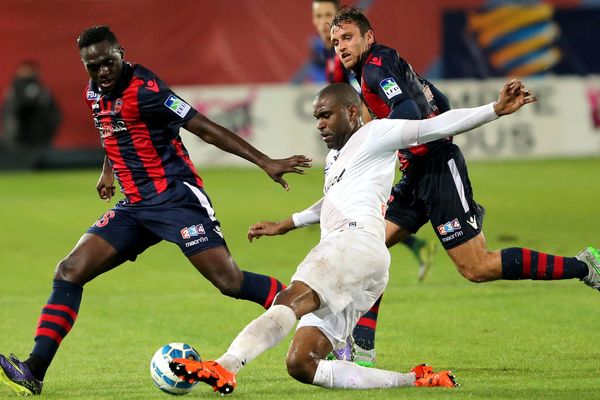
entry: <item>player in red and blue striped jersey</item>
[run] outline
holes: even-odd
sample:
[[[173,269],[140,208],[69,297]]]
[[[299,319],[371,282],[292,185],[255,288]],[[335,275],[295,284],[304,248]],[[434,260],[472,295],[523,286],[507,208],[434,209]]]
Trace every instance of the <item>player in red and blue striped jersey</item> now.
[[[78,314],[84,285],[99,275],[135,258],[145,250],[163,240],[177,244],[194,267],[226,296],[253,301],[268,309],[276,294],[286,286],[274,278],[240,270],[229,252],[211,202],[179,136],[179,130],[183,127],[207,142],[258,165],[274,180],[287,189],[287,182],[281,177],[286,173],[303,173],[302,168],[310,167],[310,159],[300,155],[278,160],[271,159],[231,132],[207,119],[170,90],[168,86],[149,70],[141,66],[125,62],[123,49],[107,26],[97,26],[86,30],[79,36],[78,43],[81,59],[91,79],[85,91],[85,98],[92,111],[93,119],[106,154],[103,169],[97,185],[98,196],[108,201],[114,194],[114,179],[119,183],[126,198],[104,214],[81,238],[69,255],[59,263],[55,273],[52,293],[40,316],[35,337],[35,344],[29,358],[24,361],[0,355],[0,380],[22,395],[41,394],[43,378],[62,341],[74,324]]]

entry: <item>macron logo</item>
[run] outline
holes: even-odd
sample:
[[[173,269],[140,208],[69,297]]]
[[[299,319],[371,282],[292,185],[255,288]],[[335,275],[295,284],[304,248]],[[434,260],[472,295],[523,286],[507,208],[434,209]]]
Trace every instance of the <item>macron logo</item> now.
[[[382,61],[380,57],[373,57],[369,62],[369,64],[372,64],[381,67],[382,65]]]
[[[145,88],[153,92],[157,93],[159,92],[159,88],[158,85],[154,79],[147,82]]]
[[[473,229],[477,230],[477,223],[473,215],[467,219],[467,223],[473,227]]]

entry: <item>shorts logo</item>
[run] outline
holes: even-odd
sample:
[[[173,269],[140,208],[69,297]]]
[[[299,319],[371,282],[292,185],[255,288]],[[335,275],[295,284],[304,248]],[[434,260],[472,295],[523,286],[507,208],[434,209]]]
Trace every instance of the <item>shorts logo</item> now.
[[[196,236],[203,235],[205,234],[205,230],[202,224],[198,224],[183,228],[180,232],[183,239],[189,239]]]
[[[473,229],[477,230],[477,223],[474,216],[472,216],[467,219],[467,223],[473,227]]]
[[[380,82],[380,86],[384,92],[387,98],[390,99],[395,96],[399,94],[402,94],[402,91],[394,79],[395,78],[386,78]]]
[[[190,247],[194,246],[198,244],[207,242],[209,239],[206,237],[201,237],[199,238],[189,242],[186,242],[185,245],[186,247]]]
[[[444,243],[446,243],[463,236],[463,232],[461,231],[457,231],[452,234],[448,236],[442,237],[441,240]]]
[[[223,238],[223,235],[221,231],[220,226],[215,226],[213,229],[213,231],[217,234],[222,238]]]
[[[437,229],[438,233],[443,236],[452,233],[461,229],[461,226],[457,218],[453,219],[455,220],[450,221],[438,226]]]
[[[185,117],[188,112],[191,108],[188,104],[176,96],[174,95],[170,95],[165,102],[164,105],[172,111],[181,117]]]

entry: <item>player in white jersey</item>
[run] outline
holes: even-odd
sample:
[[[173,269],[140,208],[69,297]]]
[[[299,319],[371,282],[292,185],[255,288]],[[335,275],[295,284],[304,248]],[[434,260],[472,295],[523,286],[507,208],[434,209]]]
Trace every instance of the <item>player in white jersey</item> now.
[[[387,283],[390,257],[385,244],[385,206],[393,182],[396,156],[396,150],[455,135],[513,112],[536,99],[519,81],[514,80],[503,85],[498,101],[478,108],[452,110],[434,118],[425,120],[374,120],[363,126],[360,117],[360,98],[348,84],[331,84],[318,94],[313,104],[318,131],[330,150],[325,169],[324,196],[311,207],[280,222],[260,222],[250,227],[248,239],[284,234],[300,226],[321,223],[321,241],[308,254],[292,277],[290,286],[278,294],[271,308],[247,326],[234,340],[225,354],[215,361],[199,362],[176,358],[170,365],[176,375],[190,381],[203,381],[222,393],[230,393],[236,386],[235,375],[244,365],[287,336],[299,317],[300,321],[286,360],[289,374],[300,382],[326,387],[359,389],[407,386],[456,386],[450,371],[434,372],[430,366],[420,365],[405,373],[363,367],[347,361],[324,359],[332,349],[343,344],[361,315],[368,310],[383,292]]]

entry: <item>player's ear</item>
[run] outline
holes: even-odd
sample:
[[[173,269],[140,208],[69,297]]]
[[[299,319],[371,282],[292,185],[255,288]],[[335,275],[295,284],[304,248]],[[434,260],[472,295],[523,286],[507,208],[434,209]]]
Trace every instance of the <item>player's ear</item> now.
[[[124,58],[124,53],[125,51],[123,47],[120,47],[119,49],[119,53],[121,57],[121,60],[125,59]]]
[[[375,42],[375,38],[373,30],[370,29],[366,32],[365,37],[369,46]]]
[[[349,118],[352,122],[353,121],[360,118],[360,108],[353,104],[348,106],[348,112]]]

